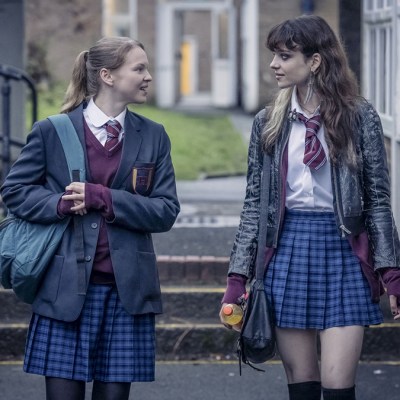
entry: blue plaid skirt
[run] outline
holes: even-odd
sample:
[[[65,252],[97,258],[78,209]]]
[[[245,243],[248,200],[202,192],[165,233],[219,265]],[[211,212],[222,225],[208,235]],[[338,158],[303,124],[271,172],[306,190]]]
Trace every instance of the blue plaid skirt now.
[[[115,287],[110,285],[100,285],[90,284],[88,290],[84,306],[80,317],[75,322],[64,322],[34,314],[31,320],[27,339],[24,364],[24,371],[30,373],[53,377],[84,381],[88,382],[94,380],[105,382],[116,382],[153,381],[155,366],[155,319],[154,314],[148,314],[133,316],[126,312],[121,303]]]
[[[272,308],[276,326],[280,327],[305,329],[312,328],[320,330],[335,327],[354,325],[364,326],[378,324],[383,321],[382,313],[378,304],[372,302],[369,285],[362,272],[358,258],[354,255],[347,239],[339,237],[333,213],[327,212],[299,211],[287,210],[278,247],[268,266],[265,276],[265,289]]]

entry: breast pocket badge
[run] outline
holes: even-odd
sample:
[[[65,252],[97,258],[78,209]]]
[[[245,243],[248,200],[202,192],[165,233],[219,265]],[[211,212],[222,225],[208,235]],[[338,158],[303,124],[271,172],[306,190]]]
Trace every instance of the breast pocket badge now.
[[[133,167],[132,172],[132,185],[134,193],[144,196],[149,194],[151,190],[154,175],[155,167],[154,163],[138,163]]]

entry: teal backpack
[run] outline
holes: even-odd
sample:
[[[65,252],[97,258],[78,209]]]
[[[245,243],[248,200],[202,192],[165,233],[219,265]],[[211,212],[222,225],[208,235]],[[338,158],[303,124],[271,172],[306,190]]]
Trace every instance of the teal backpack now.
[[[47,267],[55,253],[65,231],[72,218],[68,217],[53,224],[44,224],[28,222],[10,214],[0,223],[0,281],[4,288],[13,290],[18,298],[29,305],[33,302]],[[83,150],[75,129],[69,117],[65,113],[47,117],[55,127],[63,147],[71,177],[71,181],[76,180],[78,175],[80,181],[85,181],[85,166]]]

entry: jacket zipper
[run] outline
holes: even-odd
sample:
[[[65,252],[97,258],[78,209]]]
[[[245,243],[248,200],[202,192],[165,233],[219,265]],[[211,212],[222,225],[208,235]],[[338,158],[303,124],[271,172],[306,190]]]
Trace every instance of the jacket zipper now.
[[[279,190],[279,202],[280,202],[279,206],[278,227],[276,231],[275,238],[274,237],[273,247],[277,247],[279,233],[281,229],[282,223],[282,213],[284,208],[284,204],[282,198],[282,177],[280,173],[279,175],[279,186],[278,184]],[[284,151],[289,139],[289,134],[291,129],[292,121],[290,121],[289,124],[288,131],[289,133],[287,134],[285,139],[283,143],[282,150],[280,156],[279,165],[282,166],[283,157]],[[282,206],[283,203],[283,208]]]
[[[339,228],[341,231],[341,237],[344,238],[346,237],[346,232],[348,235],[351,234],[351,231],[346,228],[343,222],[343,218],[338,200],[340,200],[340,205],[341,203],[341,199],[339,189],[337,182],[337,176],[335,167],[332,167],[333,175],[334,186],[335,188],[337,199],[336,204],[337,204],[336,208],[338,216],[339,222]]]

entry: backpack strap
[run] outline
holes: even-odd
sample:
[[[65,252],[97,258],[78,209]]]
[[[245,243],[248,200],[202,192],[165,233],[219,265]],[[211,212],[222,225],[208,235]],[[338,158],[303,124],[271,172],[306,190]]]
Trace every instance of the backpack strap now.
[[[62,144],[69,169],[71,181],[74,181],[72,172],[78,169],[80,178],[79,181],[84,182],[86,178],[85,162],[83,149],[74,126],[67,114],[58,114],[47,117],[54,126]]]
[[[75,128],[67,114],[56,114],[58,115],[49,116],[48,118],[54,126],[61,141],[67,162],[71,178],[71,182],[84,182],[86,178],[85,163],[84,154],[82,146]],[[74,224],[74,232],[76,257],[78,265],[78,284],[77,293],[80,295],[86,295],[86,265],[84,249],[84,243],[82,219],[79,215],[73,218]]]

